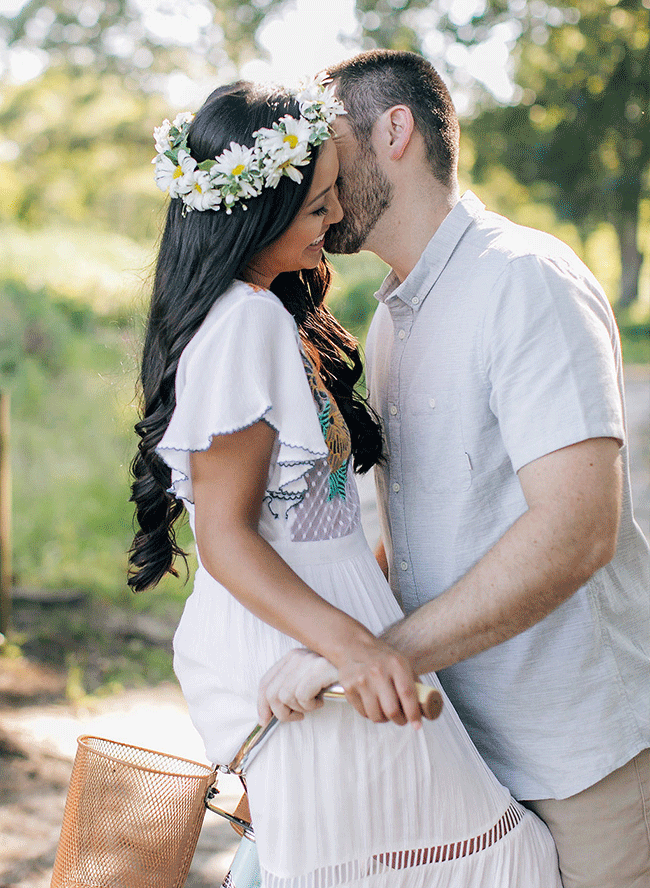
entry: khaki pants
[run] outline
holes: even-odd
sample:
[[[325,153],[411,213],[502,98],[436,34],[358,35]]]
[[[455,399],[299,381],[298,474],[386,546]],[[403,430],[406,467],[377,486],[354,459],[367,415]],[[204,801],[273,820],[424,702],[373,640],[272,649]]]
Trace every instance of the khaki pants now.
[[[537,814],[549,827],[557,846],[564,888],[650,888],[650,749],[646,749],[625,765],[607,776],[603,780],[572,797],[562,800],[548,799],[522,802]]]

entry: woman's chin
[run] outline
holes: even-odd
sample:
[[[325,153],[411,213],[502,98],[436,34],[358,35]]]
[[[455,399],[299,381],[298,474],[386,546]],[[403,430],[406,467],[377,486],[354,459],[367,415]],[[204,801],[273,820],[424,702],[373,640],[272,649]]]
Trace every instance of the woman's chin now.
[[[317,247],[308,247],[305,251],[305,263],[304,267],[309,268],[315,268],[320,262],[323,256],[323,246],[322,244]]]

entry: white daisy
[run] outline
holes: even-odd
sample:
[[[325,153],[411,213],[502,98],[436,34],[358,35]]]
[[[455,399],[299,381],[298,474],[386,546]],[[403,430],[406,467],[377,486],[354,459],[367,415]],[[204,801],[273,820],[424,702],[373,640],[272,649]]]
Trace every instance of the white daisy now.
[[[326,74],[321,74],[315,78],[296,95],[301,107],[301,115],[310,121],[323,120],[328,124],[332,122],[336,116],[347,114],[341,101],[334,94],[334,85],[326,86],[328,79]]]
[[[178,160],[175,164],[167,155],[159,155],[154,160],[155,166],[155,180],[158,187],[172,198],[178,197],[189,192],[193,184],[192,174],[196,168],[197,164],[185,150],[179,150],[178,155]]]
[[[302,104],[306,105],[317,104],[321,102],[323,93],[326,88],[325,84],[329,82],[329,77],[324,71],[305,83],[304,79],[301,83],[301,88],[296,97],[300,104],[302,109]]]
[[[191,190],[186,194],[183,195],[183,201],[189,208],[201,211],[209,209],[218,209],[222,201],[221,193],[214,187],[208,172],[198,169],[193,172],[193,182]]]
[[[240,179],[243,175],[252,173],[256,169],[257,163],[257,153],[255,148],[250,148],[233,142],[230,143],[230,148],[225,150],[217,158],[210,172],[213,178],[219,175],[230,178]]]
[[[162,191],[166,193],[174,177],[178,165],[164,154],[159,154],[152,162],[155,166],[155,180],[157,187]]]
[[[274,124],[272,129],[265,128],[256,133],[256,142],[263,154],[283,158],[299,165],[308,159],[310,138],[312,130],[311,123],[303,118],[298,119],[287,115]]]
[[[173,126],[179,130],[186,124],[190,124],[193,120],[195,115],[191,112],[180,112],[175,118],[173,122]]]
[[[282,160],[275,162],[270,158],[265,165],[264,169],[265,175],[265,183],[266,187],[276,188],[281,178],[285,175],[298,183],[302,182],[303,175],[293,164],[291,160]]]
[[[163,154],[166,152],[171,150],[170,133],[172,124],[166,118],[161,126],[154,128],[154,137],[156,150],[158,154]]]

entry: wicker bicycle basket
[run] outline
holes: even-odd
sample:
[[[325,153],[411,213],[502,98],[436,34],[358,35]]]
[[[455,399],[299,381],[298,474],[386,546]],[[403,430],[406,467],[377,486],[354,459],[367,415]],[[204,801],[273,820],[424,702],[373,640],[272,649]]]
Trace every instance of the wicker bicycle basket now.
[[[130,745],[90,736],[79,737],[50,888],[182,888],[186,879],[204,818],[206,793],[215,780],[215,772],[207,765]]]

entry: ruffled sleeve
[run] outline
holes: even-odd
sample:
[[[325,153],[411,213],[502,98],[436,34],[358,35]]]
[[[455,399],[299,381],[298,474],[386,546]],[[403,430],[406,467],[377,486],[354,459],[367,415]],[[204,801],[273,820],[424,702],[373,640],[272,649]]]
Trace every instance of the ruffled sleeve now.
[[[289,505],[302,499],[307,486],[304,476],[317,460],[327,457],[327,449],[304,368],[298,332],[294,320],[276,296],[268,291],[256,291],[241,282],[219,299],[181,356],[176,378],[176,409],[157,450],[172,470],[172,490],[177,497],[193,504],[189,453],[208,449],[214,436],[235,432],[263,419],[277,431],[278,437],[268,480],[267,494],[269,498]]]

